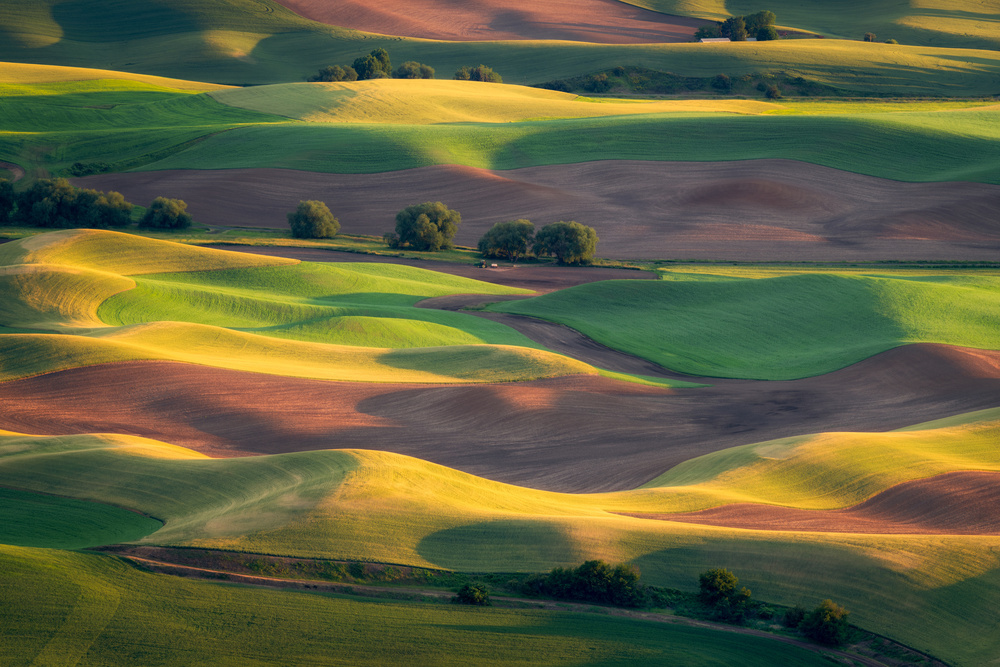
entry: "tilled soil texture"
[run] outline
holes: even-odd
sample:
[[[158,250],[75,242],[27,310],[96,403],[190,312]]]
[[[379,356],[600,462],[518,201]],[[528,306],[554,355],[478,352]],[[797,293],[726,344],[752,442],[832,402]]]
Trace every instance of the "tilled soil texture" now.
[[[394,228],[396,212],[421,201],[443,201],[463,215],[455,243],[473,247],[494,222],[527,217],[539,226],[558,220],[573,220],[595,227],[600,239],[598,253],[601,257],[644,259],[708,259],[750,261],[996,260],[1000,255],[1000,186],[967,182],[907,183],[875,178],[789,160],[756,160],[709,163],[610,161],[493,171],[457,166],[438,166],[378,174],[342,175],[272,169],[143,172],[99,175],[72,180],[79,186],[121,191],[129,200],[143,203],[161,195],[185,200],[196,220],[207,225],[287,228],[286,216],[303,198],[326,201],[340,221],[343,233],[379,236]]]
[[[615,0],[551,0],[543,3],[525,0],[391,0],[375,3],[358,0],[277,0],[283,5],[299,15],[322,23],[380,34],[452,41],[529,40],[561,40],[616,44],[691,42],[696,28],[709,23],[703,20],[666,15],[632,6]]]
[[[1000,535],[1000,474],[989,472],[955,472],[898,485],[874,496],[861,504],[842,510],[810,510],[755,504],[735,504],[696,512],[676,514],[629,514],[637,517],[757,530],[812,532],[906,534]]]
[[[223,457],[331,448],[359,448],[391,451],[410,455],[495,480],[556,491],[589,492],[634,488],[684,460],[724,448],[817,431],[882,431],[1000,404],[1000,353],[935,345],[915,345],[900,347],[826,376],[784,382],[716,381],[713,387],[673,390],[659,389],[587,375],[512,384],[432,386],[326,382],[264,375],[167,362],[136,362],[87,367],[0,384],[0,429],[41,434],[109,432],[147,436]]]

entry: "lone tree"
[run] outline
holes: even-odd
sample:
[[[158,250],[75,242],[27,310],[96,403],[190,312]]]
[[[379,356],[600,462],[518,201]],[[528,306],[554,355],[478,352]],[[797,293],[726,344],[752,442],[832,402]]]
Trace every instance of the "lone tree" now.
[[[391,62],[388,52],[383,48],[377,48],[368,55],[359,58],[354,61],[352,67],[356,71],[358,80],[363,80],[383,78],[391,78],[392,74]]]
[[[340,228],[339,222],[333,215],[324,202],[312,200],[299,201],[296,211],[289,213],[287,217],[293,238],[331,238],[337,235]]]
[[[534,241],[534,225],[527,219],[518,219],[513,221],[496,223],[483,236],[478,243],[478,249],[485,257],[494,258],[506,258],[514,262],[520,257],[526,254]]]
[[[800,630],[808,637],[818,642],[833,645],[839,645],[844,643],[848,640],[850,632],[847,619],[849,612],[843,607],[826,598],[813,611],[806,613],[799,626]]]
[[[453,78],[456,80],[466,80],[496,83],[503,83],[501,75],[494,71],[489,67],[481,64],[475,67],[464,66],[457,70]]]
[[[717,620],[739,623],[743,621],[751,611],[751,591],[744,587],[737,590],[738,578],[729,570],[722,568],[707,571],[699,575],[700,599],[712,608],[712,616]]]
[[[449,208],[441,202],[424,202],[424,203],[410,206],[400,211],[396,217],[395,233],[387,233],[383,238],[391,248],[410,248],[416,250],[436,251],[452,247],[452,240],[461,221],[460,213]]]
[[[414,61],[406,61],[397,68],[395,74],[395,78],[400,79],[433,79],[435,75],[435,71],[431,66]]]
[[[545,226],[537,233],[533,248],[536,255],[550,255],[555,256],[560,264],[589,264],[593,259],[599,239],[594,229],[573,221],[560,221]]]
[[[187,205],[183,200],[161,197],[156,197],[137,224],[142,228],[167,229],[185,229],[191,226],[193,221],[190,215],[186,211]]]
[[[308,78],[308,82],[329,82],[356,81],[358,78],[358,73],[353,67],[349,66],[344,67],[339,65],[334,65],[325,67],[320,69],[317,74]]]
[[[876,34],[871,32],[867,32],[864,36],[864,41],[867,42],[875,42],[876,40]]]

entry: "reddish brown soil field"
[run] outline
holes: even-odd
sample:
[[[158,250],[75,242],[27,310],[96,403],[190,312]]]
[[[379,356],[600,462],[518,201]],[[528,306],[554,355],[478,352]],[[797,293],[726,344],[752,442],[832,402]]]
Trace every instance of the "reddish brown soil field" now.
[[[379,236],[393,228],[396,212],[415,202],[440,199],[464,216],[455,243],[472,246],[494,222],[524,217],[540,226],[556,220],[574,220],[595,227],[600,238],[599,255],[610,258],[711,259],[752,261],[995,260],[1000,256],[1000,186],[974,183],[902,183],[786,160],[700,163],[612,161],[493,171],[451,165],[369,175],[340,175],[273,169],[149,172],[99,175],[72,180],[78,185],[122,192],[130,200],[142,203],[161,195],[185,199],[195,219],[207,225],[286,228],[286,215],[302,198],[329,201],[345,233]]]
[[[634,488],[684,460],[719,449],[804,433],[831,430],[881,431],[1000,404],[1000,353],[932,345],[914,345],[898,348],[826,376],[786,382],[721,381],[712,387],[671,391],[583,376],[524,383],[469,386],[382,385],[301,380],[165,362],[138,362],[89,367],[0,384],[0,428],[27,433],[54,434],[105,432],[134,434],[163,440],[221,457],[330,448],[366,448],[403,453],[493,479],[544,489],[578,492]],[[589,353],[613,367],[627,365],[627,359],[605,358],[596,347]]]
[[[363,0],[277,0],[281,4],[302,16],[319,22],[381,34],[453,41],[520,40],[564,40],[614,44],[690,42],[697,27],[708,23],[702,20],[665,15],[635,7],[615,0],[548,0],[544,2],[524,0],[386,0],[376,3]]]
[[[989,472],[954,472],[926,479],[901,484],[887,490],[852,508],[830,511],[807,510],[756,504],[736,504],[695,512],[679,514],[631,515],[646,518],[759,530],[811,532],[902,534],[938,534],[991,535],[1000,534],[1000,474]]]

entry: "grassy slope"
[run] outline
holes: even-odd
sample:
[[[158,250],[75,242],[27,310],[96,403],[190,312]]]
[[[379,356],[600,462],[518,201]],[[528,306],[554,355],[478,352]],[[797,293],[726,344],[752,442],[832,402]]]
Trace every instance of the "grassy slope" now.
[[[611,159],[707,161],[771,158],[795,159],[885,178],[910,181],[938,181],[961,180],[1000,183],[1000,137],[998,133],[1000,109],[983,109],[887,114],[799,115],[749,115],[689,113],[635,115],[601,119],[573,119],[499,124],[489,123],[427,125],[374,124],[329,125],[320,123],[246,127],[216,135],[171,156],[142,166],[142,170],[193,168],[213,169],[257,167],[275,167],[337,173],[375,173],[438,164],[457,164],[490,169],[504,169]]]
[[[926,93],[948,89],[965,94],[991,94],[996,91],[984,78],[984,69],[995,77],[997,60],[994,40],[982,40],[979,51],[948,50],[801,39],[766,45],[593,45],[565,42],[488,42],[456,43],[377,36],[310,22],[267,0],[167,0],[154,4],[114,0],[96,0],[83,4],[40,0],[27,6],[17,0],[0,1],[1,59],[136,71],[186,79],[230,83],[268,83],[300,81],[320,67],[335,63],[347,63],[379,46],[388,48],[394,61],[416,60],[430,64],[444,77],[463,65],[483,62],[495,67],[511,83],[532,83],[604,70],[620,64],[643,65],[687,75],[711,76],[723,71],[732,74],[764,70],[784,70],[850,89],[901,92],[911,86]]]
[[[407,382],[472,382],[513,381],[597,371],[594,367],[539,349],[528,339],[506,327],[466,315],[412,308],[420,298],[460,293],[518,293],[509,288],[411,267],[377,264],[310,265],[288,260],[199,248],[112,232],[73,230],[45,234],[5,244],[0,250],[0,326],[40,333],[6,333],[0,337],[0,379],[6,380],[75,367],[126,360],[163,359],[257,372],[335,380]],[[52,330],[76,335],[47,335]],[[169,273],[139,277],[159,270]]]
[[[1000,350],[995,314],[1000,306],[1000,278],[989,276],[910,276],[807,273],[769,278],[727,278],[698,276],[658,282],[626,281],[594,283],[527,300],[492,305],[493,310],[534,316],[565,324],[606,345],[638,355],[678,371],[698,375],[767,379],[788,379],[817,375],[841,368],[903,343],[932,342]]]
[[[5,646],[5,664],[70,663],[82,657],[84,664],[175,664],[210,663],[214,665],[327,664],[378,665],[393,663],[450,665],[533,664],[553,665],[663,663],[698,665],[739,664],[744,665],[813,665],[819,658],[814,654],[764,638],[589,614],[515,609],[473,609],[449,605],[428,605],[229,586],[141,572],[113,558],[99,555],[0,547],[0,569],[16,577],[19,585],[0,588],[0,602],[7,611],[0,623]]]
[[[8,489],[0,487],[0,513],[5,518],[0,524],[0,544],[34,547],[73,549],[137,540],[158,530],[162,525],[159,521],[122,509],[102,504]]]
[[[545,119],[597,117],[651,113],[704,111],[709,112],[758,113],[780,109],[779,105],[761,101],[720,99],[651,101],[591,100],[568,93],[527,87],[446,80],[406,80],[384,79],[349,83],[285,84],[219,91],[211,96],[224,104],[269,114],[281,115],[310,122],[339,123],[387,123],[412,125],[473,122],[495,123]]]
[[[999,541],[994,537],[830,535],[741,531],[629,518],[608,511],[677,511],[738,500],[772,502],[805,507],[849,506],[893,484],[953,470],[1000,470],[996,409],[942,424],[885,434],[829,434],[743,447],[707,456],[671,471],[654,484],[632,492],[588,495],[556,494],[503,485],[407,457],[387,453],[322,451],[238,459],[209,459],[180,448],[128,436],[79,436],[55,438],[4,435],[0,479],[23,488],[113,503],[156,513],[167,525],[144,542],[219,547],[251,552],[375,560],[477,571],[539,570],[592,558],[635,561],[650,582],[691,589],[697,573],[712,565],[731,567],[759,597],[791,604],[830,596],[851,608],[856,622],[960,663],[979,664],[1000,643],[989,610],[1000,591]],[[831,481],[816,489],[816,479]]]
[[[833,3],[816,0],[804,2],[800,0],[771,0],[766,7],[777,15],[778,24],[829,36],[860,40],[866,32],[875,32],[880,40],[895,38],[902,43],[967,48],[998,48],[1000,41],[996,25],[1000,18],[997,6],[988,0],[938,0],[919,2],[898,2],[891,0],[850,0]],[[622,0],[630,4],[670,14],[678,14],[721,21],[731,15],[744,15],[760,11],[761,4],[752,0]]]

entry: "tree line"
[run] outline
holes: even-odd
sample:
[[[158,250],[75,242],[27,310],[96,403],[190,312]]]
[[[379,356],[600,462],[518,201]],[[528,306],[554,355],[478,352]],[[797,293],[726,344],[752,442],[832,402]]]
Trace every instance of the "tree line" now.
[[[129,226],[132,222],[135,205],[127,201],[121,193],[115,191],[107,192],[74,187],[64,178],[38,180],[22,192],[15,192],[12,183],[0,179],[0,224],[50,228],[80,228],[117,229]],[[193,223],[186,210],[187,206],[182,200],[156,197],[136,223],[140,228],[163,229],[185,229]]]
[[[414,61],[406,61],[393,71],[390,55],[385,48],[376,48],[367,55],[355,59],[351,65],[331,65],[319,69],[317,73],[307,78],[307,82],[346,82],[364,80],[392,78],[401,79],[435,79],[435,70],[428,65]],[[488,66],[480,64],[474,67],[464,66],[459,68],[452,77],[457,80],[467,80],[502,83],[502,77]]]

